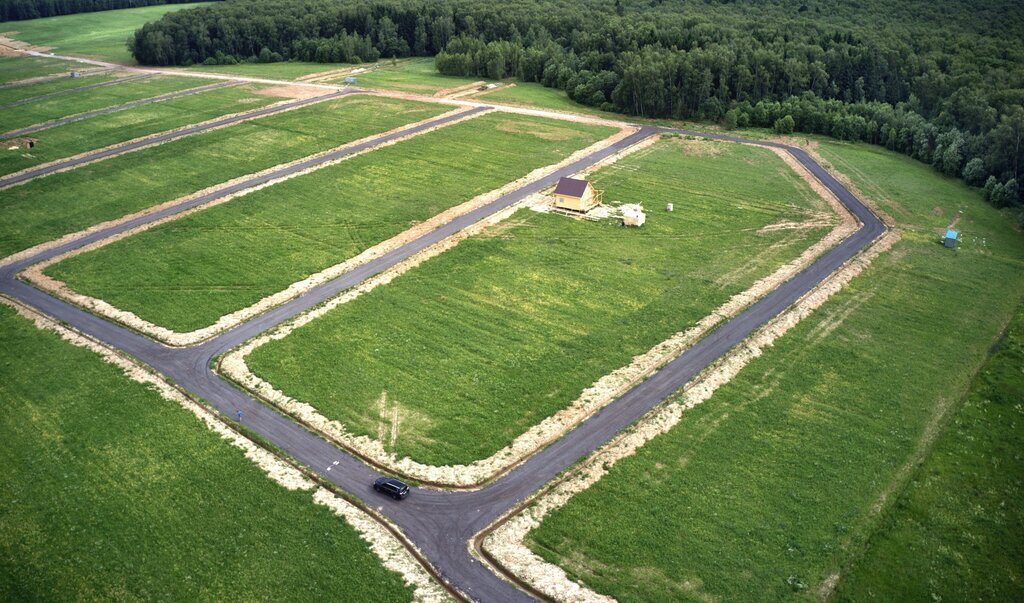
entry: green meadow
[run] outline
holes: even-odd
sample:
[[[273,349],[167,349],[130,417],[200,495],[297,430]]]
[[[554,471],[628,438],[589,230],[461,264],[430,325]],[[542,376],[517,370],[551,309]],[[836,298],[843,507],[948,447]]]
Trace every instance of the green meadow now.
[[[54,120],[63,117],[118,105],[131,101],[153,97],[172,92],[202,86],[205,82],[195,78],[160,76],[114,84],[88,90],[74,91],[64,95],[38,100],[14,107],[0,110],[0,119],[3,123],[4,132]],[[93,77],[108,79],[104,74]],[[94,78],[82,78],[88,81]]]
[[[64,60],[44,57],[0,56],[0,84],[15,82],[20,80],[66,72],[79,68],[78,64]]]
[[[481,80],[477,78],[441,75],[435,68],[434,58],[421,58],[402,59],[393,65],[385,61],[378,62],[374,70],[364,73],[352,74],[356,79],[356,87],[376,88],[428,95],[447,89],[463,86]],[[343,82],[343,76],[332,83],[339,84]]]
[[[972,501],[971,493],[982,489],[986,507],[959,507],[927,536],[912,534],[908,522],[920,520],[924,500],[935,502],[936,490],[925,491],[909,517],[902,509],[903,491],[940,432],[956,414],[970,382],[1024,294],[1024,241],[1007,216],[984,203],[977,192],[915,161],[874,147],[830,142],[819,145],[819,152],[900,223],[903,239],[815,313],[787,333],[705,403],[685,413],[680,424],[612,468],[608,476],[552,514],[528,538],[533,550],[592,588],[621,600],[755,600],[826,596],[852,565],[854,576],[841,592],[858,601],[873,593],[881,600],[963,600],[990,592],[1020,594],[1020,587],[1005,589],[1019,574],[1019,548],[1003,549],[1020,538],[1020,522],[1009,510],[989,520],[978,517],[968,545],[952,524],[979,509],[1000,509],[994,501],[1019,492],[1018,457],[999,461],[987,443],[1008,433],[957,435],[952,446],[977,457],[964,461],[964,468],[1006,462],[1006,470],[951,476],[947,454],[925,464],[935,463],[950,488],[962,490],[949,505]],[[986,583],[956,584],[968,565],[979,575],[993,571],[1003,590],[986,591]],[[957,252],[939,244],[939,236],[956,217],[963,239]],[[906,529],[893,531],[886,514],[896,504],[896,518]],[[862,577],[856,569],[867,543],[871,543]],[[917,545],[921,538],[940,549],[923,552]],[[1001,408],[1007,418],[1020,409]]]
[[[109,220],[172,200],[223,182],[342,145],[347,142],[442,113],[444,108],[407,101],[396,101],[354,96],[324,102],[188,137],[33,181],[0,191],[0,207],[7,219],[0,223],[0,256]]]
[[[554,163],[614,132],[611,128],[565,123],[530,117],[488,114],[436,130],[289,180],[64,261],[49,268],[47,273],[68,283],[75,290],[102,299],[154,323],[182,332],[210,325],[222,315],[241,309],[306,277],[345,260],[449,208],[528,174],[531,170]]]
[[[822,217],[822,201],[780,160],[768,150],[720,143],[686,143],[670,138],[595,173],[594,182],[609,203],[644,203],[650,213],[646,224],[640,229],[622,228],[614,219],[591,223],[522,208],[509,219],[365,295],[254,351],[248,359],[251,370],[289,395],[312,405],[353,432],[374,437],[381,432],[398,434],[384,445],[398,455],[433,464],[467,463],[487,457],[538,422],[570,404],[587,386],[677,332],[689,328],[731,297],[792,259],[824,234],[826,227],[758,232],[764,225]],[[675,203],[675,212],[664,212],[665,202]],[[391,425],[396,411],[400,424]]]
[[[271,481],[245,454],[211,431],[192,414],[143,385],[128,380],[120,370],[88,350],[72,346],[53,333],[39,330],[8,307],[0,305],[0,396],[4,406],[0,426],[4,445],[0,450],[0,534],[0,597],[4,600],[259,600],[409,601],[411,593],[399,576],[384,569],[353,528],[326,508],[312,503],[310,491],[289,491]]]
[[[95,117],[43,130],[32,135],[37,141],[35,147],[29,151],[19,149],[12,151],[0,146],[0,174],[7,174],[110,145],[212,119],[225,115],[256,109],[277,102],[281,99],[256,93],[254,86],[235,86],[181,97]]]
[[[65,77],[33,83],[29,83],[0,89],[0,107],[16,102],[29,101],[38,96],[102,82],[113,80],[117,75],[109,72],[92,75],[87,75],[77,78]]]

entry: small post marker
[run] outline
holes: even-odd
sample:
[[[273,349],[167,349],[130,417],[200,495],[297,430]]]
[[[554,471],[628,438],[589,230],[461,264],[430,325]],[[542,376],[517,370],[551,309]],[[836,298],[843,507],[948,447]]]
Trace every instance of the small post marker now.
[[[242,420],[242,416],[243,414],[242,410],[237,410],[236,413],[236,417],[239,422]]]

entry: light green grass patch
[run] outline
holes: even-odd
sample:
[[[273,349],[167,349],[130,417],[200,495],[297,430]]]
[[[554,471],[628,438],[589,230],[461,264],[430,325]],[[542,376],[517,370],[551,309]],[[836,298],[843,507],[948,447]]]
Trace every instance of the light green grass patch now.
[[[560,111],[593,115],[614,119],[630,119],[629,117],[619,114],[604,112],[592,107],[571,101],[562,89],[544,87],[540,83],[526,82],[515,82],[515,85],[507,86],[471,97],[479,102],[490,102],[529,106]]]
[[[52,333],[39,330],[7,306],[0,305],[0,397],[3,401],[0,435],[5,443],[0,452],[0,476],[4,492],[0,504],[0,594],[2,600],[231,599],[409,601],[411,594],[398,575],[385,570],[354,530],[326,508],[312,503],[310,491],[289,491],[274,483],[239,450],[212,432],[192,414],[143,385],[132,382],[92,352],[68,344]]]
[[[346,142],[440,114],[446,108],[407,101],[354,96],[324,102],[170,142],[0,191],[0,210],[6,218],[0,222],[0,257],[81,229],[162,203],[223,182],[342,145]]]
[[[624,601],[675,599],[756,600],[822,596],[828,577],[854,563],[868,538],[881,526],[874,508],[898,499],[907,476],[926,449],[920,449],[922,436],[941,426],[936,413],[955,407],[992,342],[1024,293],[1024,243],[1006,218],[957,181],[936,175],[929,167],[874,147],[826,142],[818,150],[903,225],[903,239],[822,308],[784,336],[705,403],[686,413],[678,427],[647,444],[637,455],[618,462],[608,476],[552,514],[528,537],[533,550],[596,590]],[[959,227],[966,236],[958,252],[939,245],[939,232],[963,209]],[[905,581],[904,568],[916,552],[906,551],[907,558],[887,557],[876,567],[894,580]],[[901,600],[894,592],[884,600]]]
[[[107,301],[159,325],[184,332],[212,324],[221,316],[248,306],[312,274],[339,263],[451,207],[524,176],[535,168],[556,163],[571,153],[612,134],[614,129],[493,113],[445,127],[250,194],[52,266],[48,273],[68,283],[73,289]]]
[[[51,53],[70,54],[128,64],[135,63],[128,51],[126,41],[131,34],[148,22],[157,20],[166,13],[202,6],[206,6],[211,3],[195,3],[191,4],[172,4],[66,15],[14,22],[5,24],[5,30],[14,31],[9,37],[38,46],[53,47]]]
[[[8,174],[52,161],[110,145],[212,119],[220,116],[252,110],[277,102],[279,98],[255,93],[253,86],[240,86],[208,91],[99,116],[43,130],[32,135],[38,141],[31,151],[19,149],[12,151],[0,145],[0,174]]]
[[[40,57],[18,56],[0,56],[0,84],[19,81],[25,79],[70,71],[79,68],[79,64],[58,59]]]
[[[594,180],[609,202],[644,203],[650,212],[645,227],[627,230],[613,221],[590,222],[524,209],[483,235],[475,237],[391,282],[256,350],[248,359],[253,371],[289,395],[311,405],[357,434],[391,433],[391,414],[398,408],[397,438],[384,444],[397,454],[432,464],[468,463],[489,456],[544,418],[569,405],[587,386],[679,331],[685,330],[737,293],[791,259],[823,235],[824,228],[756,233],[762,226],[784,220],[803,220],[820,204],[808,186],[768,150],[718,143],[681,146],[679,140],[666,140],[598,172]],[[386,393],[385,413],[379,412],[377,401]],[[675,212],[664,212],[665,202],[675,203]]]
[[[118,105],[131,101],[153,97],[172,92],[202,86],[205,82],[194,78],[176,77],[149,77],[138,80],[114,84],[88,90],[75,91],[68,94],[32,102],[12,108],[0,110],[0,119],[4,123],[3,131],[8,131],[57,119],[63,117]]]
[[[399,61],[394,65],[386,61],[379,62],[373,70],[365,73],[353,74],[356,79],[355,86],[359,87],[395,90],[426,95],[431,95],[442,90],[466,85],[482,80],[478,78],[442,75],[436,70],[433,58],[413,58]],[[343,76],[332,83],[340,84],[344,81]]]
[[[0,88],[0,107],[16,102],[30,100],[35,97],[43,95],[112,80],[117,76],[111,73],[100,73],[102,74],[89,75],[78,78],[67,77],[6,88]]]

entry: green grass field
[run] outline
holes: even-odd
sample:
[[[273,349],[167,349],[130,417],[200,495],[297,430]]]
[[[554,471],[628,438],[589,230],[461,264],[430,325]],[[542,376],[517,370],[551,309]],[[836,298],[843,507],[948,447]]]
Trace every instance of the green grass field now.
[[[148,98],[180,90],[202,86],[205,82],[196,78],[176,77],[149,77],[144,79],[115,84],[89,90],[78,91],[65,95],[44,99],[0,111],[4,132],[53,120],[61,117],[118,105],[135,100]]]
[[[232,65],[216,65],[212,66],[198,65],[185,70],[192,71],[236,75],[248,77],[289,80],[326,71],[353,66],[348,64],[326,63],[318,63],[294,61],[272,63],[243,63]]]
[[[102,299],[160,325],[182,332],[210,325],[222,315],[241,309],[314,273],[338,263],[453,206],[526,175],[532,169],[556,163],[569,154],[615,132],[610,128],[560,123],[538,118],[491,114],[446,127],[276,185],[52,266],[47,273],[67,282],[73,289]]]
[[[293,397],[309,403],[357,433],[375,436],[396,405],[402,417],[393,451],[432,464],[464,463],[487,457],[544,418],[567,406],[588,385],[678,331],[688,328],[751,283],[794,257],[824,233],[824,228],[756,233],[760,227],[782,220],[801,220],[819,203],[807,185],[768,150],[707,142],[686,153],[671,139],[633,155],[598,173],[594,180],[609,202],[644,202],[653,210],[642,229],[624,229],[611,220],[595,223],[523,209],[489,234],[475,237],[382,287],[255,351],[249,358],[253,371]],[[387,392],[387,410],[382,414],[376,402]],[[675,202],[676,212],[662,211],[668,201]]]
[[[31,151],[4,149],[0,154],[0,174],[8,174],[94,149],[216,118],[223,115],[252,110],[281,100],[267,95],[255,94],[253,86],[239,86],[205,92],[142,106],[47,129],[32,135],[38,141]]]
[[[875,508],[897,500],[909,474],[928,448],[923,443],[942,426],[940,409],[956,407],[988,349],[1024,294],[1024,243],[1007,218],[983,202],[977,192],[910,159],[870,146],[824,143],[818,150],[903,225],[903,240],[809,318],[779,340],[708,401],[685,414],[680,424],[613,468],[607,477],[554,513],[529,537],[534,550],[598,591],[622,600],[766,600],[794,596],[819,597],[829,577],[855,563],[871,536],[887,528]],[[874,568],[905,584],[904,568],[921,567],[920,553],[906,547],[878,557]],[[977,557],[996,556],[1006,543],[1003,526],[988,522],[985,536],[972,541]],[[962,247],[956,252],[941,247],[938,236],[961,210]],[[903,600],[899,592],[879,591],[882,600]],[[935,592],[934,599],[957,600],[953,592]],[[1020,478],[1004,473],[1005,485]]]
[[[0,306],[0,397],[4,405],[0,429],[5,444],[0,451],[0,478],[4,484],[0,507],[0,595],[3,600],[125,600],[174,599],[408,601],[411,595],[399,576],[385,570],[353,529],[324,507],[312,503],[310,491],[288,491],[274,483],[238,449],[221,439],[190,413],[142,385],[130,381],[117,369],[91,352],[63,342],[57,335],[39,330],[6,306]]]
[[[580,104],[570,100],[563,90],[545,87],[538,83],[516,81],[514,86],[503,87],[496,90],[472,97],[473,101],[490,102],[529,106],[560,111],[596,115],[613,119],[632,119],[624,115],[604,112],[592,107]]]
[[[1018,307],[1015,319],[997,346],[996,351],[972,384],[964,404],[928,459],[916,470],[913,481],[869,543],[868,549],[838,587],[839,601],[896,600],[1014,601],[1024,598],[1021,570],[1024,559],[1024,512],[1018,503],[1024,488],[1024,435],[1020,430],[1024,382],[1024,307]],[[892,572],[893,560],[898,560],[899,572]]]
[[[53,47],[50,52],[61,54],[70,54],[128,64],[135,64],[126,47],[126,41],[131,34],[147,22],[156,20],[166,13],[206,5],[210,3],[160,5],[137,8],[84,13],[6,23],[3,31],[14,31],[9,37],[38,46]]]
[[[30,99],[42,95],[112,80],[117,76],[112,73],[101,73],[77,78],[66,77],[52,80],[0,89],[0,107],[16,102]]]
[[[38,57],[4,56],[0,56],[0,84],[36,77],[66,72],[80,68],[78,64],[58,59]]]
[[[435,68],[433,58],[412,58],[399,61],[393,66],[387,61],[381,61],[373,71],[353,75],[357,80],[355,85],[359,87],[384,89],[430,95],[442,90],[466,85],[482,80],[478,78],[440,75]],[[340,84],[344,78],[337,78],[333,83]]]
[[[0,222],[0,257],[81,229],[165,202],[216,184],[341,145],[346,142],[442,113],[445,108],[411,102],[357,97],[349,97],[318,104],[196,135],[26,183],[0,192],[0,208],[6,219]]]

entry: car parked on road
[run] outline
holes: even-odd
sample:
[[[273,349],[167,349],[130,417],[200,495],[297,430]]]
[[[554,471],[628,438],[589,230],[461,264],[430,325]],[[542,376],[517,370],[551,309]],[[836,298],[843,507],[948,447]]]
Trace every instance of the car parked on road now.
[[[394,478],[383,476],[376,480],[373,486],[374,490],[378,491],[391,497],[396,500],[404,499],[408,494],[410,490],[409,486],[403,482]]]

